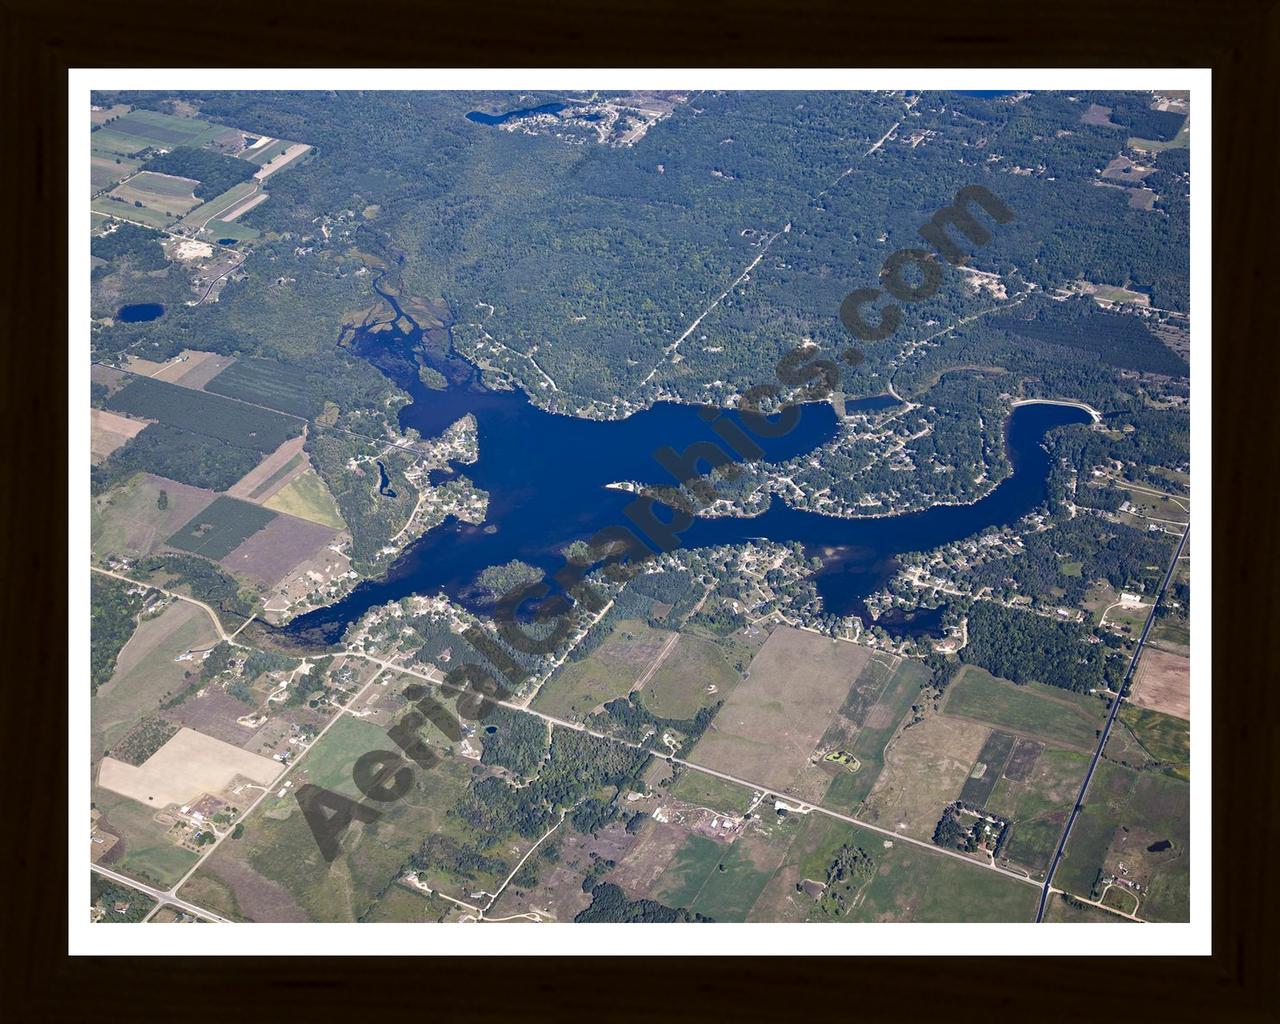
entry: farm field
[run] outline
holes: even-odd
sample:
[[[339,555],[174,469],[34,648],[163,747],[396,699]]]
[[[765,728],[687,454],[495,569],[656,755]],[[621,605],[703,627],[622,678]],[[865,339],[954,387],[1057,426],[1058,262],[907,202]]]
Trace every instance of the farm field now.
[[[1033,741],[1020,740],[1017,760],[996,783],[984,808],[1010,821],[1009,831],[1000,852],[1002,861],[1042,877],[1056,846],[1088,766],[1089,757],[1077,751],[1047,748],[1029,751],[1025,745]]]
[[[231,211],[250,196],[256,192],[259,186],[253,180],[236,184],[225,192],[194,208],[177,224],[179,228],[197,231],[204,228],[212,221]]]
[[[104,195],[92,200],[91,211],[104,215],[130,221],[159,230],[169,230],[175,223],[173,219],[162,212],[147,206],[135,206],[131,200],[127,202],[122,198],[114,198]]]
[[[148,713],[155,711],[163,699],[185,684],[187,673],[199,670],[196,661],[176,662],[176,658],[193,649],[206,649],[216,643],[217,635],[207,614],[193,603],[174,600],[157,615],[142,622],[120,652],[113,677],[96,691],[91,704],[91,755],[96,760]]]
[[[904,730],[886,751],[884,768],[860,811],[860,816],[869,822],[925,840],[930,839],[947,804],[958,798],[990,733],[987,727],[960,719],[934,714]]]
[[[218,374],[233,362],[233,357],[195,350],[186,349],[155,374],[156,379],[190,388],[201,389],[209,379]],[[197,245],[202,243],[178,243]]]
[[[431,835],[452,837],[460,826],[445,813],[457,804],[465,789],[473,762],[448,756],[430,770],[417,772],[417,784],[404,799],[388,805],[374,827],[357,821],[345,835],[338,858],[330,865],[324,861],[293,793],[307,781],[357,799],[362,796],[351,781],[352,766],[363,753],[387,747],[386,731],[348,716],[335,723],[291,777],[292,785],[282,798],[272,792],[246,820],[243,838],[222,844],[179,894],[240,920],[359,920],[373,908],[379,894],[392,884],[409,857]],[[489,871],[466,883],[452,876],[430,877],[431,886],[457,896],[468,885],[491,890],[506,874]]]
[[[975,719],[1028,736],[1089,751],[1096,745],[1097,733],[1105,719],[1107,708],[1100,699],[1036,683],[1017,685],[998,678],[973,665],[965,665],[948,687],[943,710],[946,715]]]
[[[336,531],[331,527],[260,509],[273,517],[264,528],[251,534],[232,550],[219,559],[222,566],[237,575],[256,579],[268,587],[276,584],[297,566],[321,555],[333,539]]]
[[[203,146],[236,130],[194,118],[184,118],[149,110],[138,109],[127,113],[92,133],[92,141],[95,148],[123,155],[131,155],[147,148],[173,148],[177,146]]]
[[[284,768],[279,762],[249,752],[189,728],[182,728],[139,767],[110,757],[104,758],[99,770],[98,787],[129,797],[154,810],[162,810],[171,805],[184,805],[206,793],[216,795],[229,787],[238,776],[260,785],[269,784]]]
[[[107,151],[99,150],[95,147],[91,155],[91,192],[95,194],[135,172],[141,165],[140,161]]]
[[[1067,891],[1098,900],[1107,877],[1119,877],[1140,887],[1137,916],[1148,921],[1186,921],[1189,915],[1189,785],[1166,775],[1139,772],[1104,760],[1100,763],[1055,878],[1055,884]]]
[[[866,665],[856,684],[857,698],[851,690],[850,700],[840,714],[844,722],[853,711],[850,704],[864,705],[868,694],[878,693],[877,697],[859,713],[862,719],[853,723],[856,727],[850,751],[861,763],[858,771],[837,770],[822,801],[825,806],[848,813],[855,810],[867,797],[883,769],[885,749],[920,693],[921,687],[928,678],[928,670],[919,662],[908,659],[897,659],[877,652]]]
[[[99,463],[115,450],[125,444],[147,426],[149,421],[129,418],[106,410],[94,408],[91,411],[91,456],[94,464]]]
[[[1190,728],[1189,721],[1126,702],[1117,714],[1117,721],[1109,737],[1105,755],[1127,766],[1159,771],[1185,781],[1190,781]]]
[[[286,140],[263,138],[252,146],[245,149],[239,154],[240,158],[245,160],[257,166],[261,166],[284,152],[292,143]]]
[[[752,661],[747,673],[692,752],[688,760],[786,792],[794,790],[809,763],[809,758],[871,656],[870,649],[853,644],[840,642],[788,627],[777,627]],[[817,800],[830,781],[822,773]]]
[[[318,474],[308,468],[272,494],[263,503],[265,507],[338,530],[345,529],[346,525],[330,492]]]
[[[264,162],[254,177],[260,180],[265,179],[281,170],[290,164],[304,156],[312,148],[306,143],[290,143],[284,151],[272,156]]]
[[[137,173],[111,191],[109,195],[132,206],[137,203],[168,218],[173,218],[190,210],[200,203],[193,193],[200,183],[194,179],[172,176],[144,170]]]
[[[727,847],[698,835],[691,835],[685,846],[679,850],[658,892],[658,898],[672,906],[680,906],[719,922],[743,922],[780,864],[794,835],[795,828],[773,822],[758,826],[753,823],[743,834]]]
[[[287,482],[291,474],[299,470],[306,460],[303,450],[306,435],[304,434],[286,441],[277,449],[268,455],[253,469],[226,491],[228,496],[260,504],[273,493]]]
[[[252,504],[221,494],[214,502],[190,520],[167,541],[169,546],[218,560],[228,555],[249,537],[261,530],[276,518],[276,514]]]
[[[205,228],[211,237],[220,241],[225,245],[234,245],[239,242],[250,241],[259,238],[261,233],[256,229],[237,222],[213,218],[206,223]]]
[[[196,854],[171,842],[167,835],[168,827],[155,820],[155,809],[96,785],[91,792],[93,805],[101,814],[98,824],[99,830],[115,835],[121,839],[97,862],[144,882],[167,888],[180,879],[197,861]]]
[[[581,661],[568,661],[543,685],[533,703],[533,708],[558,717],[583,720],[596,708],[609,700],[626,697],[672,636],[670,632],[653,629],[640,620],[622,620],[598,648]]]
[[[150,474],[137,473],[107,493],[94,497],[91,514],[91,548],[95,558],[100,559],[110,554],[138,556],[150,553],[160,547],[170,535],[213,502],[217,496],[213,491],[193,487]]]
[[[135,376],[106,400],[107,407],[115,411],[156,420],[168,425],[220,440],[239,447],[265,453],[275,450],[287,439],[301,432],[304,423],[300,420],[202,391],[185,388],[144,377]]]
[[[1190,662],[1188,658],[1145,645],[1135,673],[1130,698],[1136,705],[1175,716],[1186,720],[1190,720]]]
[[[206,390],[302,417],[310,417],[320,412],[320,402],[312,390],[307,371],[301,367],[269,360],[253,358],[243,358],[237,360],[207,383]]]
[[[686,633],[681,635],[662,663],[641,689],[640,701],[650,712],[660,717],[677,720],[691,720],[699,710],[729,697],[740,679],[718,646],[707,640]]]

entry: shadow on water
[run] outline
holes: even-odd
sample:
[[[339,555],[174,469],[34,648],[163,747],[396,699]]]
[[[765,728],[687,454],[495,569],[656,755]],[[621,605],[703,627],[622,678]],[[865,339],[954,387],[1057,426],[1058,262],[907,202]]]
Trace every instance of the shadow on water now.
[[[491,496],[485,525],[475,526],[450,518],[409,546],[381,578],[361,582],[345,599],[297,618],[281,630],[297,642],[332,643],[369,608],[416,594],[443,594],[476,612],[488,608],[474,581],[483,569],[519,558],[550,575],[564,566],[563,547],[606,528],[631,524],[624,512],[635,496],[608,484],[627,481],[666,487],[673,479],[654,458],[661,448],[682,452],[701,441],[728,448],[715,426],[748,429],[734,411],[664,402],[616,422],[583,419],[546,412],[533,405],[522,391],[492,391],[481,384],[477,370],[454,351],[448,328],[424,332],[378,278],[373,286],[394,311],[393,319],[352,331],[341,343],[371,362],[413,398],[400,412],[400,425],[432,438],[469,412],[476,419],[480,459],[461,470]],[[845,519],[791,508],[776,498],[756,517],[697,518],[679,534],[679,546],[692,548],[738,544],[757,539],[801,543],[807,556],[822,560],[814,581],[826,612],[859,615],[897,634],[925,635],[939,629],[943,609],[908,614],[890,611],[873,621],[863,601],[896,572],[898,554],[938,547],[993,526],[1012,523],[1046,501],[1049,458],[1041,443],[1049,429],[1090,420],[1082,408],[1030,403],[1013,410],[1006,434],[1013,473],[981,500],[971,505],[939,505],[917,512],[879,518]],[[837,435],[838,420],[829,403],[804,405],[795,428],[777,439],[751,435],[769,462],[782,462],[810,451]],[[846,403],[849,410],[884,408],[896,402],[887,395]],[[424,366],[443,374],[449,386],[435,391],[421,383]],[[432,482],[450,473],[432,473]]]

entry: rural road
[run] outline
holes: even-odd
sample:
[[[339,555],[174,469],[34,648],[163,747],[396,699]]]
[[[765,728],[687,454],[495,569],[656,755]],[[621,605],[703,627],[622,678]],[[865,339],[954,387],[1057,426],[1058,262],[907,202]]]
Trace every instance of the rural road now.
[[[1092,777],[1104,751],[1114,721],[1124,697],[1117,697],[1113,702],[1095,751],[1045,878],[1035,919],[1036,923],[1042,922],[1052,886],[1052,881],[1063,855],[1074,824],[1082,809]],[[1158,608],[1177,565],[1191,529],[1189,523],[1180,539],[1147,618],[1120,689],[1122,693],[1134,674]]]
[[[206,919],[215,923],[231,923],[229,920],[203,908],[176,897],[171,890],[160,890],[140,882],[134,879],[98,865],[91,865],[92,871],[136,890],[140,891],[158,901],[158,905],[169,904],[179,909]]]

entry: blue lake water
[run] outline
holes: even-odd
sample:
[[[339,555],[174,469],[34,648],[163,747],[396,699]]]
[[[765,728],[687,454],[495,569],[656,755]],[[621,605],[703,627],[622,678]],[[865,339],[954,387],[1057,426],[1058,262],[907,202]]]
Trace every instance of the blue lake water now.
[[[414,397],[400,414],[401,425],[434,437],[467,412],[477,419],[479,461],[457,468],[490,494],[487,519],[479,526],[448,520],[409,546],[384,577],[360,583],[345,599],[296,619],[284,629],[298,640],[331,642],[370,608],[414,594],[446,594],[472,610],[484,611],[488,599],[475,585],[481,570],[519,558],[550,575],[564,566],[563,548],[571,542],[621,524],[638,533],[626,512],[636,496],[606,485],[624,480],[669,487],[673,480],[654,455],[668,445],[678,453],[701,441],[728,448],[720,431],[747,428],[736,412],[664,402],[619,421],[595,421],[540,411],[521,391],[490,391],[479,385],[473,368],[437,345],[429,362],[451,382],[448,388],[433,391],[419,382],[416,353],[433,350],[421,330],[394,328],[378,333],[358,332],[347,342]],[[860,614],[869,621],[863,601],[896,571],[895,555],[934,547],[1019,519],[1046,499],[1049,458],[1041,443],[1048,429],[1090,420],[1084,409],[1034,403],[1015,409],[1006,436],[1014,472],[981,501],[880,518],[846,519],[793,509],[775,498],[765,512],[752,518],[697,518],[678,534],[678,546],[691,548],[742,543],[755,539],[800,543],[824,563],[814,580],[828,612]],[[775,439],[748,432],[770,462],[785,461],[823,444],[837,434],[838,420],[830,404],[803,405],[794,429]],[[936,629],[941,613],[928,613],[918,620],[887,619],[881,624],[894,633]],[[890,396],[874,396],[847,404],[847,409],[880,408],[896,403]],[[391,295],[399,324],[410,322]],[[449,470],[432,474],[433,483],[449,478]],[[661,509],[659,519],[670,520],[670,510]]]
[[[557,113],[569,105],[563,102],[550,102],[536,107],[514,110],[499,114],[491,114],[478,111],[473,111],[466,114],[467,120],[486,125],[500,125],[510,120],[525,116]]]
[[[154,303],[141,303],[122,306],[119,310],[115,319],[127,323],[145,322],[155,320],[164,314],[165,308],[162,304]]]

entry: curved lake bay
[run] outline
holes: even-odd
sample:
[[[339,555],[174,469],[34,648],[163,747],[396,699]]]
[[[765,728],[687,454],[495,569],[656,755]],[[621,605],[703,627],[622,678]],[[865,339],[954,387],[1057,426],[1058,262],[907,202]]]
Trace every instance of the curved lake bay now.
[[[472,610],[483,611],[489,599],[475,585],[483,569],[518,559],[551,574],[564,566],[564,546],[610,527],[632,525],[625,512],[635,495],[607,486],[621,480],[668,487],[673,478],[654,457],[664,447],[680,452],[701,441],[727,448],[714,426],[746,427],[733,411],[663,402],[620,421],[599,421],[549,413],[535,407],[521,391],[491,391],[479,385],[472,369],[450,354],[432,361],[451,383],[445,390],[431,390],[420,383],[412,353],[422,351],[420,329],[358,333],[350,344],[414,397],[400,413],[401,426],[433,437],[470,412],[477,422],[479,459],[463,470],[489,497],[488,518],[479,526],[448,519],[408,547],[383,577],[360,583],[345,599],[297,618],[283,629],[298,640],[333,642],[368,609],[412,595],[444,594]],[[679,534],[679,546],[693,548],[764,540],[802,543],[807,555],[823,560],[814,580],[827,612],[868,616],[863,600],[891,577],[900,553],[933,548],[1021,518],[1045,500],[1050,462],[1041,442],[1049,429],[1090,420],[1083,408],[1035,402],[1014,408],[1007,429],[1007,448],[1013,472],[981,500],[968,505],[941,505],[895,516],[849,519],[794,509],[775,497],[764,512],[752,517],[699,517]],[[802,406],[796,427],[777,439],[750,435],[764,451],[764,461],[778,463],[808,452],[834,437],[839,426],[834,409],[824,403]],[[936,626],[936,613],[916,622],[890,618],[880,623],[892,632],[923,631]],[[876,396],[845,404],[850,411],[895,405],[893,397]],[[432,474],[433,483],[449,477],[446,471]],[[383,293],[400,315],[399,304]]]

